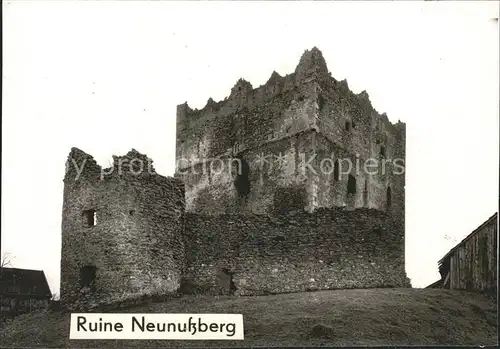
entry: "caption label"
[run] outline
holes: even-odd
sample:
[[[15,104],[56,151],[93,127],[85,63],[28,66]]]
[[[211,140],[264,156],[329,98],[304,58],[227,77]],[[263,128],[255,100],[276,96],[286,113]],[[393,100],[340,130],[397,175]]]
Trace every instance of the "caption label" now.
[[[135,314],[71,313],[70,339],[112,339],[175,340],[244,340],[243,319],[242,314]]]

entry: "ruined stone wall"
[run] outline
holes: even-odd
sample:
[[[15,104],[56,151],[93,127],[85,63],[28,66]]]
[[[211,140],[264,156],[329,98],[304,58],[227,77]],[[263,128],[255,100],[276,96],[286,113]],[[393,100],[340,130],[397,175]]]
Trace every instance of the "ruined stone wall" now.
[[[317,104],[315,98],[315,85],[309,82],[302,72],[310,68],[308,62],[302,62],[294,73],[281,78],[275,71],[266,84],[254,89],[249,82],[240,79],[232,89],[229,97],[223,101],[215,103],[211,98],[202,110],[193,110],[185,103],[177,108],[177,133],[176,166],[177,172],[186,184],[186,192],[187,210],[191,212],[207,213],[236,212],[249,211],[258,213],[269,212],[274,192],[286,182],[292,182],[296,185],[301,185],[307,193],[305,206],[309,206],[312,194],[310,179],[306,181],[295,168],[300,156],[309,157],[314,151],[311,143],[303,145],[302,140],[311,138],[308,132],[317,129]],[[243,157],[250,167],[251,190],[243,201],[238,199],[238,193],[234,191],[233,184],[236,175],[227,170],[219,179],[206,171],[199,175],[203,166],[210,168],[212,163],[227,158]],[[197,202],[217,201],[221,198],[227,199],[209,208]],[[283,164],[284,156],[292,163]],[[273,167],[270,174],[267,167]]]
[[[365,91],[357,95],[350,91],[346,81],[337,81],[330,74],[320,50],[314,48],[304,53],[294,73],[282,77],[274,72],[266,84],[254,89],[250,83],[240,79],[233,88],[229,97],[217,103],[210,99],[202,110],[193,110],[185,103],[177,108],[177,170],[186,185],[187,211],[202,213],[216,213],[241,212],[268,213],[275,209],[271,204],[274,193],[292,182],[306,192],[304,207],[310,211],[318,207],[346,207],[351,208],[367,207],[390,211],[404,219],[404,189],[405,127],[403,123],[392,124],[385,114],[380,115],[372,106]],[[227,160],[241,155],[250,163],[251,188],[243,204],[237,200],[237,194],[233,186],[235,175],[229,171],[218,177],[201,170],[203,166],[210,168],[214,158]],[[324,165],[329,157],[331,165],[336,160],[350,161],[353,166],[360,165],[346,172],[346,166],[342,166],[343,176],[337,176]],[[272,172],[253,163],[260,161],[261,154],[274,162]],[[349,173],[355,178],[356,193],[348,194],[347,187]],[[199,202],[219,201],[208,209],[206,205]],[[295,146],[305,140],[310,143],[305,145]],[[311,156],[316,158],[310,163]]]
[[[64,195],[62,221],[61,290],[61,301],[68,307],[86,306],[121,300],[147,294],[163,294],[175,291],[179,287],[184,258],[184,250],[181,232],[183,228],[182,213],[184,209],[184,194],[183,185],[176,179],[163,177],[155,173],[150,160],[134,150],[122,157],[114,157],[113,167],[103,170],[91,156],[73,147],[68,159],[67,170],[64,182]],[[95,210],[95,226],[90,226],[87,218],[88,210]]]
[[[401,155],[389,158],[378,156],[363,159],[358,152],[354,154],[334,143],[322,133],[318,133],[316,140],[316,161],[313,167],[318,169],[317,184],[317,206],[322,207],[330,207],[334,206],[352,208],[366,207],[386,211],[404,220],[405,184],[404,150]],[[350,175],[355,178],[355,193],[349,193],[347,189]],[[340,169],[338,176],[331,170],[337,160]],[[396,142],[404,142],[404,135],[402,139],[397,138]],[[323,161],[326,159],[333,159],[330,161]]]
[[[409,287],[404,268],[404,231],[399,223],[384,212],[363,208],[350,211],[338,208],[332,209],[320,208],[311,213],[299,210],[273,216],[253,215],[234,215],[204,216],[191,213],[186,216],[186,264],[183,283],[186,292],[221,293],[228,292],[220,275],[231,275],[235,287],[241,295],[254,295],[270,293],[295,292],[324,289],[377,287]]]
[[[366,207],[389,211],[400,218],[404,218],[405,145],[405,124],[400,122],[392,124],[385,114],[379,114],[373,107],[365,90],[357,95],[350,91],[346,81],[339,81],[324,75],[313,77],[316,84],[316,97],[318,101],[318,124],[319,132],[322,136],[318,138],[318,161],[328,156],[341,159],[348,159],[353,167],[352,175],[356,177],[357,190],[354,198],[345,197],[344,193],[338,191],[332,183],[332,178],[323,172],[318,181],[318,206],[324,207],[337,206],[343,206]]]
[[[268,141],[283,138],[308,129],[314,126],[315,118],[315,102],[310,98],[312,91],[312,86],[301,81],[296,81],[294,73],[283,78],[274,72],[268,82],[264,85],[254,89],[250,83],[240,79],[233,88],[229,97],[217,103],[210,98],[205,107],[200,110],[193,110],[185,103],[177,107],[177,139],[176,146],[177,168],[182,169],[209,158],[237,153],[248,148],[257,147]]]
[[[182,177],[186,187],[186,207],[187,211],[209,214],[232,213],[247,211],[258,213],[267,213],[273,211],[276,207],[276,197],[291,188],[300,189],[304,195],[300,208],[306,210],[312,192],[310,171],[302,165],[305,158],[314,152],[312,146],[313,132],[303,132],[287,137],[267,142],[257,147],[247,149],[239,153],[238,157],[228,156],[222,157],[216,160],[210,160],[203,164],[199,164],[186,171]],[[248,187],[247,191],[239,188],[238,183],[239,172],[244,186]],[[248,171],[243,173],[243,161],[248,165]],[[286,201],[279,201],[279,205],[285,205]]]

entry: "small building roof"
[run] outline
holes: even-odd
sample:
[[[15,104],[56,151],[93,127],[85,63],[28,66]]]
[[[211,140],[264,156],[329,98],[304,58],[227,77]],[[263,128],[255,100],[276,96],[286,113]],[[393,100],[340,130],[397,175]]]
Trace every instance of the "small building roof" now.
[[[0,294],[5,295],[25,295],[41,297],[52,297],[51,291],[46,278],[44,272],[40,270],[35,270],[12,268],[0,267]]]
[[[453,248],[443,257],[439,260],[438,264],[441,265],[446,258],[451,254],[460,246],[463,244],[470,238],[485,226],[492,222],[492,221],[497,219],[497,213],[495,213],[487,220],[478,227]]]

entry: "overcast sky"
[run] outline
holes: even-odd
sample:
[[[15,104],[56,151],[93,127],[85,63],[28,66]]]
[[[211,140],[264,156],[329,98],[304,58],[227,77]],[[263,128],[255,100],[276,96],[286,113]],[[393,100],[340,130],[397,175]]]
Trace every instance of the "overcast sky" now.
[[[53,292],[59,292],[59,263],[64,165],[71,147],[75,146],[93,155],[102,166],[109,165],[113,154],[121,155],[134,148],[153,158],[158,173],[171,176],[174,170],[176,105],[187,101],[191,107],[202,108],[210,96],[217,101],[229,95],[231,88],[241,76],[257,87],[266,82],[274,69],[282,75],[293,72],[304,50],[316,46],[322,51],[332,75],[338,80],[346,79],[353,92],[367,91],[375,108],[394,122],[401,120],[407,124],[406,231],[406,268],[414,287],[423,287],[438,279],[437,262],[447,251],[498,210],[498,139],[499,77],[498,66],[498,2],[337,2],[289,2],[269,3],[247,2],[113,2],[11,1],[4,4],[3,27],[2,230],[2,252],[14,255],[13,266],[21,268],[44,269]]]

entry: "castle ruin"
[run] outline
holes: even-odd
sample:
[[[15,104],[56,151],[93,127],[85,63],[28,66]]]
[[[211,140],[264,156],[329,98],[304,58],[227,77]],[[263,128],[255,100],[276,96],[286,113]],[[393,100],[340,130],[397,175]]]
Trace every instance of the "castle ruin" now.
[[[134,150],[123,156],[115,156],[112,168],[103,169],[91,156],[76,148],[71,150],[66,167],[62,223],[61,300],[68,305],[106,303],[152,294],[187,293],[254,295],[327,289],[409,286],[404,264],[405,144],[405,123],[393,124],[373,108],[365,91],[356,95],[350,91],[346,81],[338,81],[331,76],[320,50],[314,48],[304,52],[294,73],[282,77],[274,71],[266,84],[256,88],[241,78],[224,101],[216,102],[210,99],[202,110],[193,110],[185,103],[177,107],[176,173],[174,178],[161,176],[154,171],[151,159]]]

